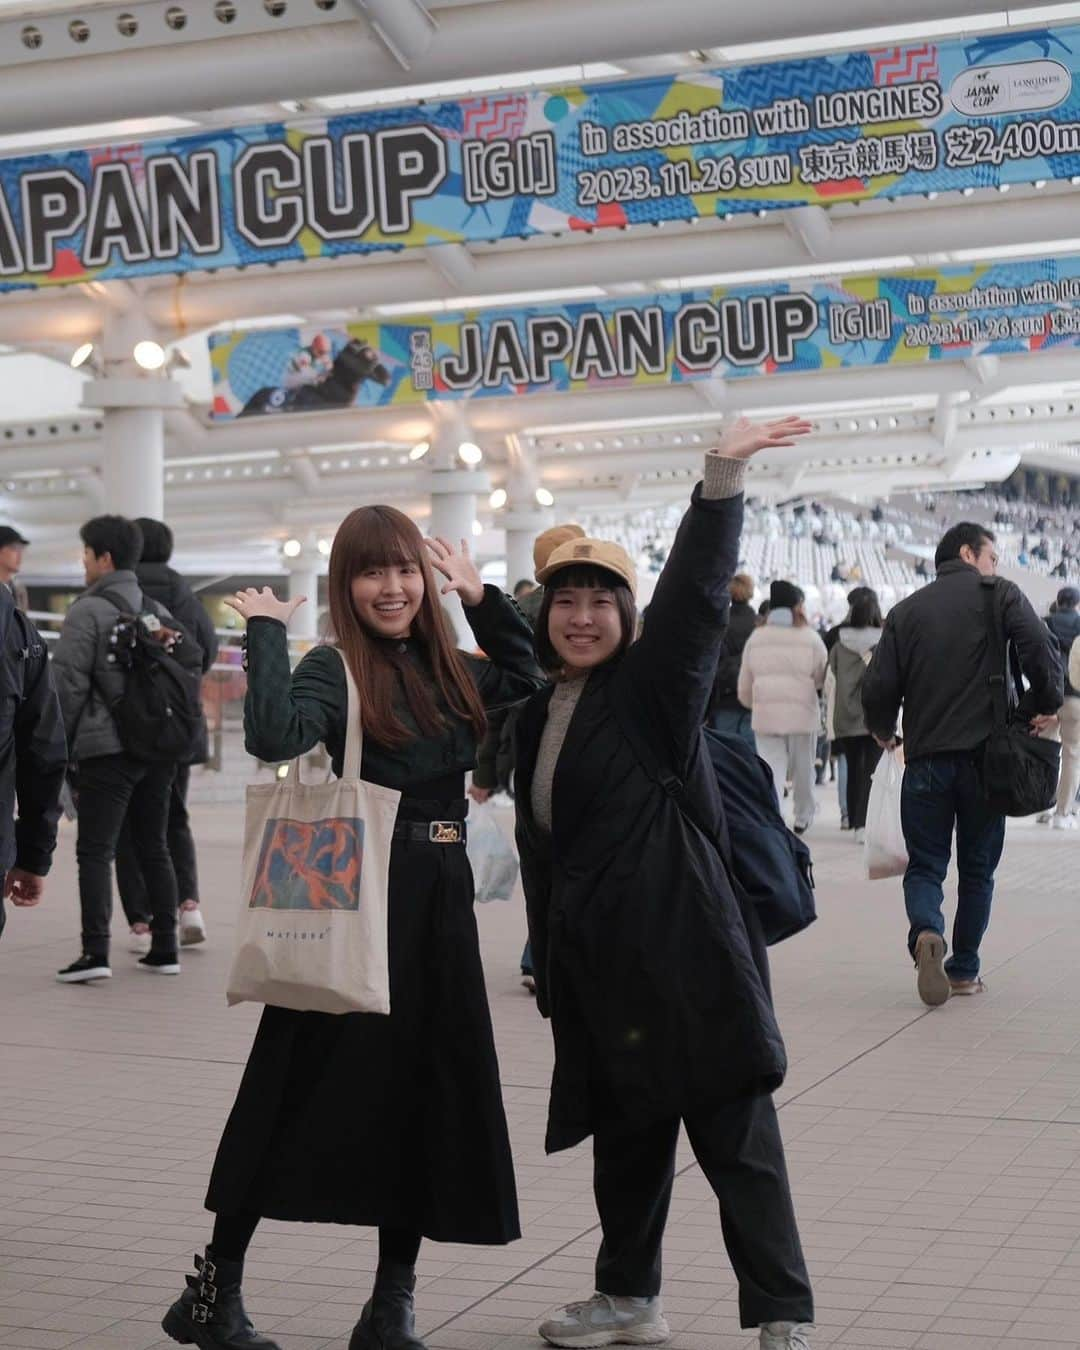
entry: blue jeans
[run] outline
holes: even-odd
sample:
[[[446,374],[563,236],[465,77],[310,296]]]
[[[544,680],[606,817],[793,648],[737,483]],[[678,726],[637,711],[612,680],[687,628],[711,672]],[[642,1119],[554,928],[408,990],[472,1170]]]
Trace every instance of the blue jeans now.
[[[752,715],[750,711],[740,708],[723,708],[715,710],[710,716],[707,723],[710,728],[720,734],[740,737],[746,741],[752,750],[757,751],[756,740],[752,727]]]
[[[934,755],[907,763],[902,787],[902,825],[910,859],[904,878],[905,901],[910,927],[908,946],[913,955],[918,933],[929,929],[944,937],[943,886],[950,860],[953,830],[955,825],[959,879],[957,911],[953,932],[952,951],[945,971],[954,979],[974,979],[979,973],[979,945],[988,925],[993,894],[994,872],[1002,854],[1005,832],[1005,816],[990,813],[986,807],[976,757],[972,752]]]

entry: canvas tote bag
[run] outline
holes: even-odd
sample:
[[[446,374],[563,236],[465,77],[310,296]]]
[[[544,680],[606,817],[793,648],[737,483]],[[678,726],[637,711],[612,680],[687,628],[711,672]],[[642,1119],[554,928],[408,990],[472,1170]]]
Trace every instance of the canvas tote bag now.
[[[283,780],[247,787],[242,899],[234,959],[226,991],[229,1006],[249,1000],[300,1011],[389,1013],[388,922],[388,886],[391,845],[400,792],[360,780],[363,741],[358,692],[343,656],[348,694],[347,731],[342,777],[318,784],[302,783],[299,760],[292,761]]]

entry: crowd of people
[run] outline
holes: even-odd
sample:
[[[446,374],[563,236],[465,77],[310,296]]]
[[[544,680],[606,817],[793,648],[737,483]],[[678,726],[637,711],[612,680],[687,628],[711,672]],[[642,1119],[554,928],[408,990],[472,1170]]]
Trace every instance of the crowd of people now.
[[[521,964],[555,1041],[546,1148],[555,1153],[591,1137],[601,1237],[593,1295],[544,1321],[539,1335],[556,1347],[662,1343],[672,1334],[663,1313],[661,1251],[681,1124],[719,1202],[744,1327],[758,1329],[762,1350],[809,1350],[814,1312],[772,1095],[784,1080],[787,1057],[771,999],[765,917],[742,881],[717,764],[737,748],[785,806],[797,836],[814,827],[818,781],[837,758],[843,822],[861,840],[877,759],[905,747],[902,818],[909,859],[903,885],[918,994],[929,1007],[985,990],[979,964],[1006,815],[986,794],[986,751],[1005,695],[1020,733],[1062,741],[1062,771],[1052,821],[1069,829],[1080,781],[1080,592],[1066,586],[1045,622],[998,568],[994,532],[964,521],[945,531],[936,549],[935,580],[888,610],[869,586],[853,587],[843,621],[820,632],[798,584],[778,578],[757,610],[754,578],[739,570],[745,464],[759,449],[796,444],[811,425],[791,417],[762,426],[739,420],[709,453],[649,603],[638,612],[638,560],[619,544],[569,523],[536,539],[535,574],[508,594],[483,582],[465,543],[423,538],[410,519],[389,506],[359,507],[337,529],[328,566],[331,636],[290,669],[286,626],[301,601],[250,587],[226,601],[246,622],[245,746],[263,762],[293,761],[321,743],[342,777],[354,701],[360,779],[398,796],[387,874],[389,1013],[335,1013],[267,1003],[218,1149],[206,1199],[214,1231],[161,1325],[173,1340],[211,1350],[278,1350],[250,1321],[241,1296],[247,1247],[263,1217],[377,1228],[379,1264],[349,1350],[421,1350],[412,1309],[421,1240],[503,1245],[520,1236],[514,1171],[472,903],[467,806],[502,790],[512,797],[530,940]],[[138,965],[151,974],[178,974],[180,947],[206,938],[186,796],[189,768],[207,753],[198,690],[216,645],[203,605],[169,565],[173,539],[164,523],[102,515],[81,528],[86,588],[67,613],[52,659],[10,590],[26,540],[0,544],[0,648],[10,695],[0,733],[0,863],[3,895],[22,908],[42,899],[65,789],[73,796],[82,934],[80,956],[56,976],[68,985],[109,978],[113,863]],[[479,653],[459,651],[439,595],[459,595]],[[960,888],[951,944],[945,938],[943,884],[955,836]]]

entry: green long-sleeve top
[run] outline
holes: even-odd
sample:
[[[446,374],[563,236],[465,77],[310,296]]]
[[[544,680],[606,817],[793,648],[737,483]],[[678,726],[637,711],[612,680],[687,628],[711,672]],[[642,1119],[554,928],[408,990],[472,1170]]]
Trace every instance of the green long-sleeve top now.
[[[248,687],[244,712],[245,746],[249,753],[271,764],[292,759],[325,742],[335,774],[341,774],[346,733],[347,691],[342,658],[336,649],[323,645],[308,652],[290,674],[285,625],[277,620],[257,616],[247,627]],[[463,608],[478,645],[490,659],[465,655],[486,708],[494,709],[523,700],[546,682],[535,660],[532,630],[511,600],[489,584],[479,606]],[[389,748],[365,736],[361,777],[412,796],[425,796],[424,785],[473,768],[478,746],[471,725],[440,704],[447,725],[440,736],[427,736],[417,729],[403,694],[394,704],[397,714],[416,735],[401,747]],[[410,639],[395,645],[400,659],[411,663],[431,678],[421,643]]]

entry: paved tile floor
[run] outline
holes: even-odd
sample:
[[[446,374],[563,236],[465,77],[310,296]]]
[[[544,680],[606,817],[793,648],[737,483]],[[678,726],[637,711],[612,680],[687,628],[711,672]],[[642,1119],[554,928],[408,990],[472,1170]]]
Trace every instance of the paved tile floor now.
[[[793,1067],[779,1099],[798,1209],[819,1305],[814,1346],[1011,1350],[1080,1346],[1080,835],[1011,826],[985,955],[990,994],[927,1013],[917,1001],[906,955],[899,883],[862,881],[857,850],[828,807],[813,834],[821,918],[814,929],[774,952],[774,986]],[[168,1346],[158,1321],[209,1226],[201,1204],[211,1159],[255,1025],[254,1008],[225,1009],[222,993],[238,878],[239,808],[214,806],[196,812],[211,943],[187,955],[180,979],[149,978],[118,941],[112,981],[82,988],[55,985],[52,972],[77,954],[72,834],[66,826],[47,900],[39,910],[11,914],[0,960],[0,1347],[141,1350]],[[516,977],[524,921],[518,904],[483,908],[480,923],[521,1193],[524,1240],[502,1250],[426,1245],[421,1258],[419,1324],[433,1350],[536,1350],[537,1318],[565,1300],[589,1293],[597,1235],[587,1146],[547,1159],[542,1146],[550,1036]],[[259,1229],[249,1260],[249,1304],[259,1326],[289,1350],[343,1349],[375,1268],[374,1236],[365,1230],[268,1222]],[[735,1350],[757,1342],[738,1328],[734,1285],[712,1196],[684,1146],[667,1239],[665,1299],[676,1350]]]

